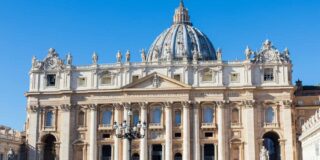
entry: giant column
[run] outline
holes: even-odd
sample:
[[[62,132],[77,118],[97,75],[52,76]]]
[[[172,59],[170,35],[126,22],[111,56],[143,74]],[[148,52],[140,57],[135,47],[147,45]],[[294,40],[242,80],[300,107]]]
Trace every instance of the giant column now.
[[[89,147],[89,160],[97,160],[97,106],[95,105],[89,105],[90,113],[90,128],[89,133],[90,131],[89,144],[90,142]]]
[[[140,160],[148,160],[148,142],[147,144],[148,134],[147,129],[144,131],[142,128],[141,133],[142,134],[146,136],[142,139],[141,138],[140,145]],[[142,123],[145,122],[147,123],[147,103],[141,103],[139,104],[141,108],[141,121]]]
[[[117,135],[114,135],[114,148],[113,159],[116,160],[120,159],[119,154],[120,143],[120,139],[115,136]],[[120,123],[121,119],[120,121],[120,112],[121,108],[119,104],[113,104],[114,110],[114,120],[115,122]]]
[[[193,105],[193,116],[194,120],[192,121],[194,121],[193,136],[193,159],[196,160],[200,160],[200,139],[199,137],[200,133],[200,128],[199,115],[199,111],[200,103],[194,102]]]
[[[190,109],[189,102],[184,102],[182,103],[183,107],[183,160],[190,160]]]
[[[71,115],[70,117],[71,111],[70,113],[71,107],[70,105],[62,105],[61,108],[61,117],[63,117],[64,118],[59,120],[61,120],[61,124],[60,128],[62,128],[60,136],[61,145],[60,150],[60,160],[67,160],[72,159],[71,155],[70,154],[71,152],[70,147],[71,149],[70,142],[70,129],[71,129],[70,125],[70,121]]]
[[[171,160],[172,158],[172,110],[171,103],[165,103],[165,160]]]
[[[217,106],[218,126],[218,159],[221,160],[226,160],[225,154],[227,145],[226,144],[226,140],[225,142],[226,137],[225,130],[225,118],[224,120],[225,113],[224,115],[225,109],[224,110],[225,105],[224,102],[217,102]]]
[[[123,160],[129,160],[129,156],[132,156],[130,155],[129,154],[129,143],[128,139],[124,138],[123,141],[123,151],[122,149],[123,156]],[[130,104],[126,104],[124,105],[123,120],[127,122],[127,125],[129,125],[130,121],[128,118],[128,112],[130,108]]]

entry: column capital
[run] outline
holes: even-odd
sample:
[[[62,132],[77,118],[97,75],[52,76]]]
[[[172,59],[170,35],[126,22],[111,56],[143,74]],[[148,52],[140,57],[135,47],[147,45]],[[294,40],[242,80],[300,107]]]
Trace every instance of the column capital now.
[[[201,102],[199,101],[191,101],[191,102],[193,109],[198,109],[200,106]]]
[[[163,102],[163,103],[166,109],[167,108],[171,108],[171,107],[173,103],[172,101],[166,101],[168,102]]]
[[[133,104],[131,102],[127,102],[122,104],[125,109],[128,110],[131,108],[131,104]]]
[[[97,104],[90,104],[88,106],[87,104],[87,108],[90,110],[95,111],[97,110]]]
[[[69,112],[71,109],[72,108],[70,104],[62,104],[64,105],[60,105],[60,109],[65,112]]]
[[[140,102],[138,103],[139,105],[142,109],[146,109],[148,105],[148,102]]]
[[[181,103],[184,109],[185,108],[190,108],[191,101],[182,101]]]
[[[119,103],[113,103],[112,105],[115,110],[121,110],[121,104]]]

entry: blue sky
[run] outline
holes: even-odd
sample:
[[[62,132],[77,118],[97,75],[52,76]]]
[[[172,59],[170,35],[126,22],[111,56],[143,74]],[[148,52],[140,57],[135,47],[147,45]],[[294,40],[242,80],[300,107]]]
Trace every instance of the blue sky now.
[[[179,5],[179,0],[94,0],[37,0],[29,1],[1,0],[0,5],[0,51],[1,61],[0,66],[2,75],[0,81],[0,123],[22,131],[26,115],[26,101],[24,94],[28,89],[29,82],[28,77],[32,55],[42,59],[46,56],[48,48],[55,47],[62,58],[69,52],[73,54],[75,64],[90,64],[92,52],[96,51],[99,55],[99,63],[111,63],[116,61],[115,55],[118,49],[125,53],[127,49],[131,50],[133,61],[140,61],[139,49],[149,47],[158,34],[171,25],[174,9]],[[294,66],[294,81],[299,78],[303,80],[304,84],[320,84],[320,69],[320,30],[320,2],[315,0],[304,1],[300,0],[191,0],[185,0],[185,5],[189,9],[192,23],[207,35],[211,40],[216,48],[222,48],[224,60],[244,59],[244,49],[248,44],[253,50],[258,50],[265,39],[270,39],[281,52],[287,46],[290,50]]]

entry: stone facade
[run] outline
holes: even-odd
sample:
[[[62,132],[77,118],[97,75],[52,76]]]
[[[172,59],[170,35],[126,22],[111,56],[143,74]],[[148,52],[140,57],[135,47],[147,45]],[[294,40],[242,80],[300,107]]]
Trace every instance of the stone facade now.
[[[8,157],[14,158],[11,160],[24,160],[26,157],[26,148],[24,144],[25,142],[24,133],[19,132],[12,129],[8,127],[1,125],[0,126],[0,160],[6,160],[10,158]]]
[[[248,48],[244,50],[246,59],[242,61],[222,61],[222,49],[215,50],[208,38],[201,32],[192,26],[187,10],[182,1],[175,12],[173,25],[159,36],[151,46],[148,55],[142,49],[141,56],[142,62],[130,62],[130,51],[125,54],[125,63],[121,51],[116,54],[117,63],[111,64],[98,64],[98,53],[92,53],[92,64],[85,66],[73,66],[72,57],[69,53],[65,60],[61,59],[55,49],[49,49],[47,56],[42,60],[32,58],[32,67],[30,71],[30,90],[26,93],[27,101],[27,118],[26,133],[29,149],[28,155],[29,159],[42,160],[60,159],[67,160],[128,159],[128,141],[116,138],[113,123],[127,120],[128,107],[133,113],[133,122],[137,119],[147,123],[146,136],[142,139],[134,140],[132,144],[132,155],[134,159],[148,160],[155,159],[169,160],[173,159],[194,160],[257,160],[261,156],[260,151],[268,151],[270,159],[280,159],[293,160],[298,159],[296,125],[295,94],[295,88],[292,84],[292,66],[288,49],[281,52],[274,47],[270,40],[266,40],[262,45],[261,50],[255,52]]]

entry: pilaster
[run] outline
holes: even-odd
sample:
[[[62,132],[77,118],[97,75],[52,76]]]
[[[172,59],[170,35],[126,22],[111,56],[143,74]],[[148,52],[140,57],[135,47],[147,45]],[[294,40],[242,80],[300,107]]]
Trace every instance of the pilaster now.
[[[60,129],[61,127],[60,134],[61,147],[60,152],[60,159],[63,160],[67,160],[72,159],[70,154],[71,152],[70,147],[71,149],[70,142],[70,121],[71,115],[70,117],[71,111],[71,105],[67,105],[67,104],[65,105],[61,105],[60,107],[61,115],[63,118],[60,123],[61,124]],[[57,151],[59,151],[58,149]]]

